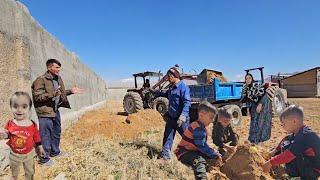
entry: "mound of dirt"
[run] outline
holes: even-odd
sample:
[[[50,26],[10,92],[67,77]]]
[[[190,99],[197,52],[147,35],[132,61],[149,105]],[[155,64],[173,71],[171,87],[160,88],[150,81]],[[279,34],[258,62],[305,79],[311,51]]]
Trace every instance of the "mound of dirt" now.
[[[270,175],[263,173],[261,166],[265,161],[265,160],[261,154],[261,151],[258,150],[257,147],[248,145],[243,145],[239,146],[236,153],[231,156],[221,168],[221,172],[225,173],[229,179],[241,179],[245,180],[250,179],[264,179],[266,180],[273,179]]]
[[[215,168],[217,169],[211,169],[207,174],[209,180],[229,180],[229,179],[226,175],[221,172],[220,172],[219,168]]]
[[[67,132],[71,134],[68,135],[79,137],[77,138],[84,139],[89,138],[95,135],[101,135],[109,139],[131,139],[137,137],[142,133],[149,131],[154,131],[159,128],[164,127],[164,121],[162,117],[158,112],[151,109],[142,110],[137,113],[126,116],[122,113],[113,112],[106,108],[103,109],[86,113],[77,123],[70,127],[72,130]]]

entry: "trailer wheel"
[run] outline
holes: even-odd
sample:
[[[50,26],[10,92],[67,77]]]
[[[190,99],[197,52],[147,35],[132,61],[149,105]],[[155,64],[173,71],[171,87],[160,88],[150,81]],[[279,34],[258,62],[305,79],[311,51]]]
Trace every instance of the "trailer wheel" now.
[[[135,113],[142,109],[143,109],[143,102],[139,93],[133,92],[127,92],[125,96],[123,101],[123,105],[125,112],[127,112],[129,114]]]
[[[153,102],[153,109],[156,110],[163,116],[167,113],[169,104],[169,100],[167,98],[163,97],[160,97],[156,98]]]
[[[232,115],[231,124],[234,128],[234,126],[239,126],[241,124],[242,118],[242,113],[240,107],[236,105],[227,105],[222,107],[225,108],[229,114],[230,113]]]

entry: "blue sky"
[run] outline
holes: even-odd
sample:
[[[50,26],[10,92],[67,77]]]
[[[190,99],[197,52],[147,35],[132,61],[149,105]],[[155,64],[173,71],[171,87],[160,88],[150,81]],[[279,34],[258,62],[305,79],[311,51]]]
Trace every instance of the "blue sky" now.
[[[39,23],[64,44],[67,49],[76,52],[83,62],[108,82],[113,83],[119,80],[131,77],[132,73],[148,70],[164,71],[175,64],[179,64],[186,72],[200,72],[204,67],[222,71],[231,80],[235,80],[243,74],[245,69],[260,66],[264,66],[267,75],[279,72],[287,72],[302,71],[320,65],[320,1],[316,0],[212,0],[205,1],[177,0],[98,0],[94,1],[58,0],[43,0],[39,1],[21,0],[28,7],[31,14]]]

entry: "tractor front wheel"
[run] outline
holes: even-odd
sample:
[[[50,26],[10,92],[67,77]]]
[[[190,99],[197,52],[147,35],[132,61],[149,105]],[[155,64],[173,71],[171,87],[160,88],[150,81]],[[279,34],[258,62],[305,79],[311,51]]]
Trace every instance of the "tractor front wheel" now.
[[[142,109],[143,109],[143,102],[141,96],[140,97],[139,93],[133,92],[128,92],[125,96],[123,102],[123,106],[126,113],[130,114],[135,113]]]

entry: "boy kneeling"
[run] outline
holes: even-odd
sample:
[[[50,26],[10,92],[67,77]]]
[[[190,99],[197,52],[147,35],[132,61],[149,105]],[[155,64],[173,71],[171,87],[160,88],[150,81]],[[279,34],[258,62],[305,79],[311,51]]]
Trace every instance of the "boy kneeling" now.
[[[299,177],[303,179],[313,180],[318,178],[320,174],[320,140],[319,136],[303,123],[304,117],[302,109],[298,106],[292,105],[287,108],[280,116],[280,120],[284,129],[291,134],[284,138],[274,151],[271,152],[271,156],[273,156],[270,160],[265,163],[262,167],[265,172],[269,172],[272,166],[276,166],[281,164],[285,164],[286,173],[292,177]]]
[[[222,163],[221,155],[213,149],[208,146],[207,142],[207,136],[206,127],[211,123],[212,123],[217,113],[216,108],[208,102],[205,101],[199,104],[198,111],[198,120],[190,124],[188,128],[185,130],[181,140],[175,152],[176,155],[179,161],[181,161],[183,164],[192,166],[196,179],[207,179],[206,168],[207,160],[213,160],[217,163]]]
[[[214,124],[212,135],[213,142],[218,148],[219,146],[219,152],[223,157],[227,152],[231,153],[235,152],[238,139],[237,135],[233,130],[231,126],[230,121],[232,118],[231,114],[227,112],[227,110],[223,108],[222,108],[218,110],[218,116],[217,120]],[[231,143],[228,146],[227,143]]]

